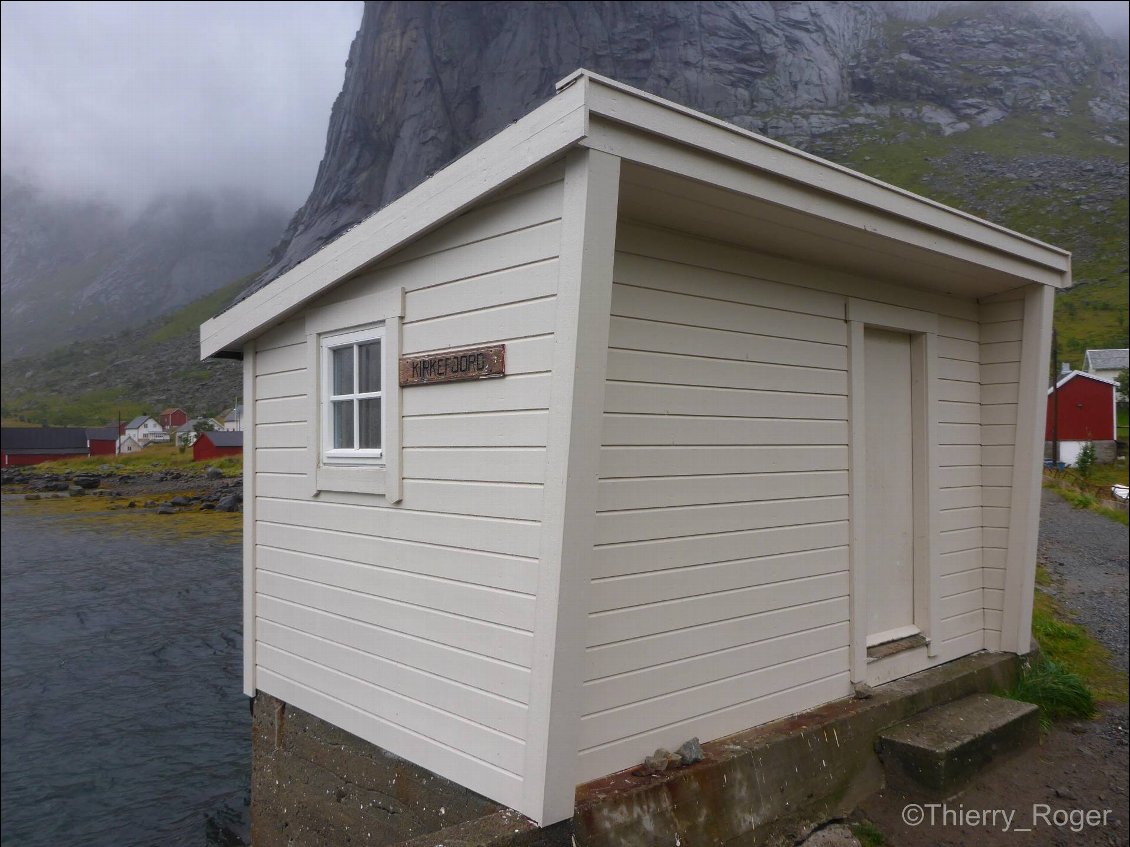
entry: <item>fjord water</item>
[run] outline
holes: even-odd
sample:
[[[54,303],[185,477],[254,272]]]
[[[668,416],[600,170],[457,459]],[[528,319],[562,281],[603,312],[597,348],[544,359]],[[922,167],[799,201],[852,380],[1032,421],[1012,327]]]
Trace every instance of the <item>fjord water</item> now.
[[[250,738],[247,700],[241,692],[240,543],[234,533],[187,536],[170,523],[166,528],[135,530],[121,519],[78,518],[21,503],[4,503],[0,533],[2,560],[2,802],[0,806],[0,840],[5,845],[225,845],[241,843],[246,831]]]

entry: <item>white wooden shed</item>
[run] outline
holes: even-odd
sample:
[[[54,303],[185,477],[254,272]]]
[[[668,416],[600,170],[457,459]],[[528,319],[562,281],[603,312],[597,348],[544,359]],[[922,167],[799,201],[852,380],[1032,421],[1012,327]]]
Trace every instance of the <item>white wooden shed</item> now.
[[[719,737],[849,695],[856,680],[874,685],[981,650],[1028,651],[1037,530],[1046,366],[1054,290],[1070,285],[1069,253],[583,70],[563,80],[555,97],[201,329],[202,356],[242,354],[245,377],[245,691],[263,691],[547,824],[572,815],[575,784],[633,766],[658,747]],[[399,385],[399,364],[415,357],[421,384]],[[504,377],[431,382],[454,374]]]

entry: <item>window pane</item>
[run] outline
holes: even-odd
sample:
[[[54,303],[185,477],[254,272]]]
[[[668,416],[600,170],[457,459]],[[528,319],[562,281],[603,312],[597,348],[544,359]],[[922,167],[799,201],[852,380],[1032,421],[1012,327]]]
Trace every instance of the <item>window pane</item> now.
[[[333,401],[333,449],[354,449],[354,427],[353,400]]]
[[[354,348],[350,346],[332,350],[333,360],[332,364],[333,372],[333,395],[339,395],[354,394],[353,377],[353,364]]]
[[[376,398],[359,400],[359,449],[381,449],[381,398]]]
[[[381,344],[378,340],[358,345],[358,360],[359,392],[364,393],[381,391]]]

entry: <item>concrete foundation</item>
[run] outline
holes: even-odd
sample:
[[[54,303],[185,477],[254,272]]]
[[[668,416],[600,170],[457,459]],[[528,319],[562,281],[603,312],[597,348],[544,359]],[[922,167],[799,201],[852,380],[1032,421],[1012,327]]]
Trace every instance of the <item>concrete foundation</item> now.
[[[1094,446],[1097,464],[1110,464],[1116,462],[1118,441],[1110,440],[1099,440],[1092,442]],[[1074,466],[1085,442],[1075,441],[1060,441],[1060,461],[1070,466]],[[1045,445],[1044,455],[1046,460],[1052,460],[1054,448],[1053,442],[1047,441]]]
[[[875,748],[881,730],[935,706],[977,693],[1004,690],[1014,682],[1020,661],[1011,654],[978,654],[876,688],[867,699],[846,700],[703,745],[707,758],[697,764],[656,774],[628,770],[579,787],[574,819],[543,830],[517,814],[266,695],[256,697],[253,740],[252,835],[256,847],[283,845],[403,845],[407,847],[626,847],[661,844],[714,845],[791,845],[822,823],[845,814],[884,784],[884,772]]]

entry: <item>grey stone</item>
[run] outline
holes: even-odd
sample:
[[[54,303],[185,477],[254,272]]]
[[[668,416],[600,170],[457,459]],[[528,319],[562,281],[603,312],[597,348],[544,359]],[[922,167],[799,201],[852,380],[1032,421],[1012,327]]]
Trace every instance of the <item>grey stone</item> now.
[[[177,509],[169,505],[160,505],[156,510],[156,514],[161,515],[170,515],[177,514]]]
[[[873,689],[868,684],[861,682],[854,684],[853,689],[855,699],[865,700],[871,698],[874,693]]]
[[[72,483],[85,489],[95,489],[99,486],[101,479],[98,475],[90,474],[76,474],[72,479]]]
[[[205,478],[212,480],[223,478],[223,472],[218,468],[214,466],[209,466],[205,472]]]
[[[191,499],[183,496],[175,496],[169,501],[170,505],[181,507],[190,505],[193,501]]]
[[[705,758],[705,753],[697,737],[690,739],[682,744],[676,752],[681,764],[685,766],[701,761]]]
[[[815,831],[801,843],[806,847],[859,847],[860,843],[853,834],[849,826],[841,823],[837,823],[822,828]]]

